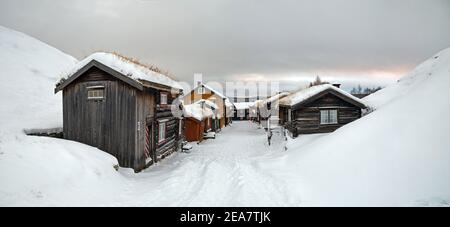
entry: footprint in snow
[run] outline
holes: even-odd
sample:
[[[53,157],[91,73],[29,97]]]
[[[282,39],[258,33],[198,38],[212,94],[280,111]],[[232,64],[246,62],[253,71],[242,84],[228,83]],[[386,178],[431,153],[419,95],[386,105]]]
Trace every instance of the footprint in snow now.
[[[32,72],[34,74],[40,74],[40,71],[39,70],[34,68],[31,68],[29,69],[31,73]]]
[[[97,169],[95,169],[94,172],[96,175],[101,176],[101,171]]]
[[[44,197],[41,191],[37,191],[31,190],[31,194],[35,197],[39,199],[43,198]]]

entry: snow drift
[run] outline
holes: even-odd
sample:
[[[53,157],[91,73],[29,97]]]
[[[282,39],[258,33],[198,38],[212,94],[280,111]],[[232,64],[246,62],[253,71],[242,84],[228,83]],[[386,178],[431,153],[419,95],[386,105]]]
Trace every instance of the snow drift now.
[[[362,99],[369,104],[372,108],[376,109],[398,98],[408,94],[409,91],[416,89],[420,89],[421,84],[424,83],[427,78],[433,75],[435,69],[442,67],[447,68],[445,60],[448,50],[446,49],[432,57],[418,66],[412,71],[409,74],[398,80],[396,84],[392,85]]]
[[[53,128],[62,126],[62,107],[61,94],[55,95],[52,89],[55,83],[64,71],[70,69],[76,63],[76,59],[48,45],[26,35],[0,26],[0,65],[1,69],[0,84],[0,101],[2,106],[0,113],[0,135],[5,133],[14,131],[15,134],[25,128]]]
[[[450,108],[450,48],[437,54],[423,63],[395,84],[368,97],[366,101],[376,109],[373,113],[345,126],[333,133],[315,140],[303,146],[296,146],[295,140],[287,146],[292,148],[283,158],[282,164],[287,164],[291,170],[289,180],[298,187],[303,199],[303,205],[373,205],[377,206],[418,205],[450,205],[450,141],[448,135],[450,123],[447,119]]]
[[[121,179],[115,175],[120,175],[112,168],[118,162],[115,158],[97,149],[74,142],[49,138],[25,136],[23,129],[38,129],[62,127],[62,106],[61,93],[56,95],[53,91],[56,82],[65,71],[75,66],[76,59],[50,46],[24,34],[0,26],[0,177],[0,206],[11,205],[51,205],[55,206],[68,205],[85,205],[94,203],[98,205],[107,200],[111,201],[113,191],[107,191],[100,187],[88,187],[101,181],[105,185],[118,185]]]

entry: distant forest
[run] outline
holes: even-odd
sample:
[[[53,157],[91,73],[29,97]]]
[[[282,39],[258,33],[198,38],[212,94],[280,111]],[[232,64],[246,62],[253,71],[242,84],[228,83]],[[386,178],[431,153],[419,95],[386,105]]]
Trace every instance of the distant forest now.
[[[368,88],[370,87],[363,87],[360,85],[356,86],[358,87],[353,87],[350,93],[353,94],[371,94],[382,89],[383,87],[380,86],[376,87]],[[309,87],[310,87],[323,84],[330,84],[330,83],[321,79],[320,76],[317,75],[314,81],[312,82],[310,82]]]
[[[357,85],[359,86],[352,88],[351,92],[349,93],[354,94],[371,94],[382,89],[382,87],[380,86],[371,88],[365,87],[364,89],[361,85]]]

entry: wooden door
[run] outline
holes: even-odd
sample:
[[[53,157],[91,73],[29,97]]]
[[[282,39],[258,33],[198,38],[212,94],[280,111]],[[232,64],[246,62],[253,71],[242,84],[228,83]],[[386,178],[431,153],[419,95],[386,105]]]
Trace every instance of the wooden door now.
[[[145,128],[145,146],[144,148],[146,166],[149,162],[154,163],[156,162],[154,140],[154,124],[152,123],[148,123]]]
[[[93,101],[89,100],[88,103],[89,108],[87,112],[87,119],[89,123],[89,128],[88,132],[89,136],[89,140],[87,144],[98,148],[103,149],[102,132],[104,110],[103,105],[104,107],[104,102],[100,100],[101,101],[95,100]]]

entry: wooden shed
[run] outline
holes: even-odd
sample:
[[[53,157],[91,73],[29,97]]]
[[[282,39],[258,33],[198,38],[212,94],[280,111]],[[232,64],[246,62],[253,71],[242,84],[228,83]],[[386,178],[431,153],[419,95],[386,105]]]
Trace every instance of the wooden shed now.
[[[358,98],[333,85],[325,84],[311,87],[294,93],[280,100],[280,120],[282,125],[291,132],[294,137],[300,134],[322,133],[331,132],[361,117],[362,109],[366,108],[365,104]]]
[[[188,142],[196,141],[201,142],[204,137],[204,133],[209,132],[212,128],[214,113],[210,108],[204,106],[200,103],[193,103],[195,104],[185,105],[183,109],[184,111],[184,120],[185,124],[184,137]]]
[[[217,105],[213,102],[209,100],[206,100],[202,99],[198,101],[193,104],[199,104],[204,110],[204,114],[209,114],[209,112],[212,112],[212,116],[209,118],[207,118],[206,131],[213,130],[211,131],[217,132],[221,130],[221,121],[222,117],[220,112],[219,110],[219,106]]]
[[[106,53],[95,53],[78,63],[74,70],[58,83],[54,92],[63,91],[63,131],[65,139],[73,140],[96,147],[116,157],[120,166],[132,168],[137,172],[165,157],[176,150],[181,149],[182,134],[182,112],[178,114],[180,107],[171,102],[182,93],[181,86],[174,80],[138,62],[116,54]]]

